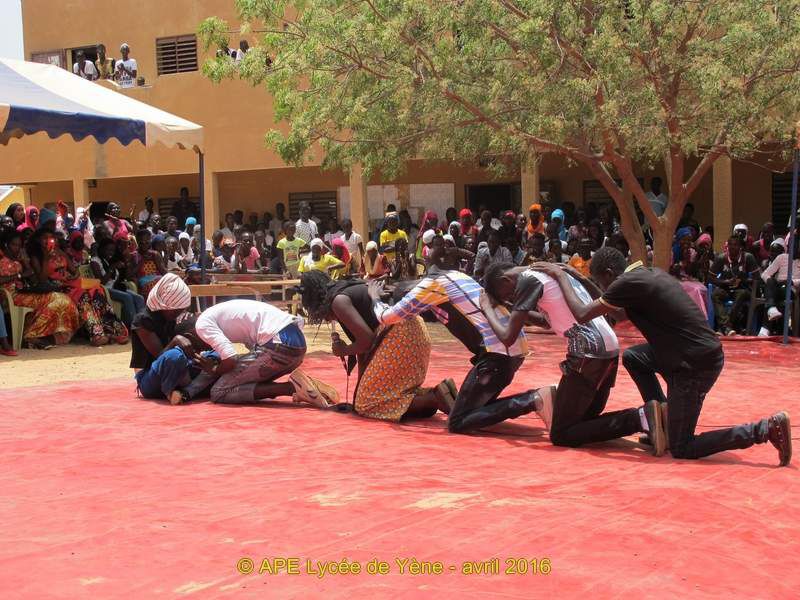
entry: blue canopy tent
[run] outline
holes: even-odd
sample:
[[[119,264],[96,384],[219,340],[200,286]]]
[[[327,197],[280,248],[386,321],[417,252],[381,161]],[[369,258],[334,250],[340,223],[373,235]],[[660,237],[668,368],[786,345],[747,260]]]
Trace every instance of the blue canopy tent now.
[[[137,140],[148,148],[158,143],[183,149],[193,149],[199,156],[200,193],[201,255],[205,254],[204,182],[203,127],[84,79],[56,66],[9,59],[0,59],[0,144],[7,145],[11,139],[44,131],[51,139],[70,134],[77,142],[91,135],[102,144],[113,138],[125,145]]]

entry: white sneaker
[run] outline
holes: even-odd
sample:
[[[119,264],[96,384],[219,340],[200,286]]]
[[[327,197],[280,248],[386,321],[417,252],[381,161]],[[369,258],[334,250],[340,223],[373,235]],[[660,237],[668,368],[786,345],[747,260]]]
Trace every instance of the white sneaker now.
[[[771,334],[770,333],[769,329],[763,326],[759,329],[758,337],[767,337]]]
[[[775,307],[770,307],[767,312],[767,316],[769,321],[773,321],[779,319],[783,317],[783,314]]]
[[[536,412],[545,424],[547,430],[550,431],[553,417],[553,406],[557,389],[557,385],[552,385],[537,389],[536,393],[538,397],[536,401]]]

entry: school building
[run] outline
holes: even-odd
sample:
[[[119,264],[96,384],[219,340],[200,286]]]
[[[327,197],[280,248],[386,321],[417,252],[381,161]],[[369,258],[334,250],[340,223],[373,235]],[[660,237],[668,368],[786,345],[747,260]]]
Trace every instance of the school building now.
[[[232,25],[231,46],[238,46],[240,38],[256,44],[257,31],[240,35],[232,0],[142,0],[119,11],[104,0],[83,0],[79,3],[55,4],[48,0],[22,0],[25,60],[48,62],[70,70],[79,49],[94,59],[96,45],[103,42],[112,58],[120,58],[119,45],[128,42],[145,84],[123,89],[110,82],[96,83],[205,126],[205,155],[206,225],[215,228],[226,212],[241,208],[245,213],[273,211],[277,202],[284,202],[294,216],[301,201],[311,201],[316,215],[352,215],[357,228],[364,229],[364,218],[379,219],[388,203],[409,209],[413,217],[426,208],[436,209],[442,218],[446,206],[478,208],[482,204],[496,211],[526,207],[543,191],[556,203],[571,201],[578,205],[610,201],[607,195],[588,170],[553,155],[544,155],[539,162],[498,182],[477,158],[472,165],[412,162],[399,179],[364,181],[358,168],[349,173],[322,171],[318,166],[288,167],[264,143],[265,132],[275,127],[270,97],[265,90],[234,79],[215,86],[200,73],[205,56],[194,34],[203,19],[216,14]],[[153,196],[157,209],[166,214],[184,185],[196,199],[199,189],[197,158],[194,153],[161,147],[147,150],[135,142],[126,148],[114,140],[100,146],[92,137],[77,143],[68,137],[52,140],[42,133],[0,146],[0,184],[22,185],[27,203],[45,206],[60,200],[78,205],[113,201],[120,204],[125,215],[133,204],[142,209],[144,196]],[[757,164],[720,159],[692,197],[700,224],[714,224],[718,241],[740,221],[756,229],[771,219],[782,232],[789,215],[790,174],[771,172]],[[639,172],[646,185],[658,172]]]

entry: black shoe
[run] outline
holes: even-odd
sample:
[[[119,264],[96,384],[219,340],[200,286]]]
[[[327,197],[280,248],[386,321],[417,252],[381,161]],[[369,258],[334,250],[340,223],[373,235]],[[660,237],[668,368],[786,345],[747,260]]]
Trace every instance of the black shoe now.
[[[788,412],[782,411],[769,418],[768,423],[769,427],[768,434],[768,439],[779,452],[780,466],[786,466],[790,463],[792,455],[791,426]]]
[[[645,404],[644,409],[649,428],[648,435],[653,447],[652,452],[654,456],[658,457],[663,455],[666,449],[666,436],[663,423],[661,407],[659,401],[651,400]]]

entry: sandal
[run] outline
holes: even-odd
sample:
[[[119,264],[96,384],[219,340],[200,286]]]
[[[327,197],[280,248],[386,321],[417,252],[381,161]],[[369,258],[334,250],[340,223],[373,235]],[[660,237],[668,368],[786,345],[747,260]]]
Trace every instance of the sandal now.
[[[293,396],[293,401],[299,403],[307,403],[319,408],[328,409],[330,405],[327,399],[318,386],[318,382],[307,375],[302,371],[297,369],[290,375],[289,380],[295,388],[295,393]]]
[[[100,336],[95,336],[90,339],[90,344],[93,346],[98,347],[107,345],[109,342],[109,338],[104,335],[98,335]]]
[[[42,339],[32,339],[30,340],[25,340],[23,344],[25,348],[29,349],[42,350],[47,350],[51,349],[55,346],[47,342]]]

